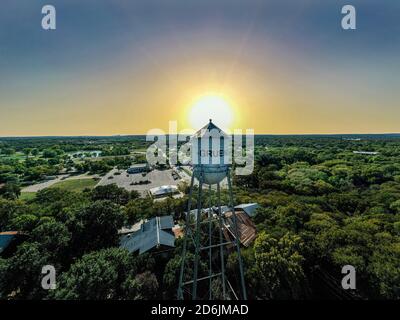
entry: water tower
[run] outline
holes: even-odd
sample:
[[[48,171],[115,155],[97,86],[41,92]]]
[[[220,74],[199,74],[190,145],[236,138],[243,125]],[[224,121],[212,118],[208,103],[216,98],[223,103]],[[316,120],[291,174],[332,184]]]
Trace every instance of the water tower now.
[[[178,291],[178,299],[225,299],[247,299],[240,245],[240,240],[237,217],[235,213],[230,173],[232,154],[232,139],[213,123],[210,118],[210,122],[191,137],[191,156],[193,172],[191,180],[188,204],[188,209],[186,213],[184,239]],[[237,260],[239,273],[236,277],[236,289],[226,274],[227,253],[237,251]],[[221,206],[221,183],[226,177],[229,195],[229,209],[232,225],[227,225]],[[203,192],[203,186],[208,186],[209,194],[209,200],[205,199]],[[194,193],[197,193],[197,208],[192,211],[192,202],[194,198]],[[212,190],[216,188],[216,200],[212,201]],[[195,178],[198,182],[198,190],[194,190]],[[233,236],[233,240],[227,237],[228,229]],[[213,291],[221,293],[218,297],[213,295]]]

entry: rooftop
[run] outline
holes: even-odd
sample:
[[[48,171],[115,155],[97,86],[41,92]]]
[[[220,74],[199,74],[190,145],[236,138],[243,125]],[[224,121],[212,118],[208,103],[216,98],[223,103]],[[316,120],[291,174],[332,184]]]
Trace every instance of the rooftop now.
[[[120,238],[120,247],[127,249],[130,252],[134,252],[139,251],[139,255],[155,248],[162,246],[174,247],[175,236],[172,232],[172,229],[174,226],[173,216],[162,216],[153,218],[146,222],[141,224],[140,229],[132,233],[124,235]]]
[[[141,163],[139,164],[134,164],[129,167],[131,168],[140,168],[147,167],[147,163]]]
[[[0,253],[2,253],[10,244],[19,233],[20,232],[14,231],[9,231],[7,232],[1,232],[0,235]]]
[[[247,204],[242,204],[235,206],[235,209],[240,209],[244,211],[245,211],[246,214],[251,217],[254,215],[255,211],[255,210],[259,208],[259,205],[256,203],[249,203]]]
[[[235,206],[235,212],[237,219],[239,239],[241,243],[245,246],[249,246],[253,242],[256,237],[257,232],[255,225],[251,219],[251,217],[259,206],[257,203],[249,203],[247,204],[242,204]],[[231,209],[227,206],[221,206],[221,210],[224,227],[223,231],[224,231],[225,238],[229,241],[233,241],[235,238],[234,222],[232,213]],[[195,220],[197,217],[197,209],[190,210],[190,214]],[[218,207],[214,206],[212,209],[213,214],[218,214]],[[208,215],[209,208],[203,208],[201,212]]]
[[[239,211],[235,211],[237,222],[238,236],[240,241],[243,245],[247,247],[253,242],[256,237],[257,231],[256,233],[256,228],[254,224],[248,215],[242,210],[237,210]],[[233,240],[236,238],[235,233],[233,216],[231,211],[224,214],[224,233],[225,237],[229,240]]]
[[[150,193],[154,196],[158,196],[178,192],[178,190],[177,186],[173,185],[163,185],[163,186],[152,188],[150,189]]]
[[[211,131],[214,130],[218,130],[218,131],[221,135],[222,136],[226,136],[226,133],[223,131],[212,122],[212,119],[210,119],[208,124],[207,124],[195,133],[193,137],[198,138],[200,138],[207,134]]]
[[[354,154],[358,154],[371,155],[375,155],[379,154],[379,152],[365,151],[353,151]]]

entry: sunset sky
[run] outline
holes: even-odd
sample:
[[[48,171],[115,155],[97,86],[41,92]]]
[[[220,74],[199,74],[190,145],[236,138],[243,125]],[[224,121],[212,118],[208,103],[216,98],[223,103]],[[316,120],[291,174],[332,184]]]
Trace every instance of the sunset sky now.
[[[180,130],[191,125],[189,112],[200,96],[209,95],[223,96],[233,113],[232,128],[253,128],[256,133],[278,134],[327,133],[379,133],[400,132],[400,0],[325,0],[190,0],[45,0],[2,0],[0,14],[0,136],[88,135],[143,134],[153,128],[168,129],[168,121],[177,120]],[[57,30],[44,32],[41,27],[41,7],[50,3],[57,8]],[[341,28],[341,6],[350,3],[357,8],[357,30],[346,31]]]

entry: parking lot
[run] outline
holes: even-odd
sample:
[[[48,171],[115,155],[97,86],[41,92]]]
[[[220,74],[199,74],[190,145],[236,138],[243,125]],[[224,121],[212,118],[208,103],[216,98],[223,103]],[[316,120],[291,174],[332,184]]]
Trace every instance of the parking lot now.
[[[180,179],[174,179],[172,175],[173,169],[163,170],[153,170],[146,174],[139,173],[133,174],[129,174],[124,170],[120,170],[114,169],[109,172],[99,181],[98,186],[111,184],[115,183],[117,186],[122,187],[129,191],[134,190],[138,191],[142,196],[145,196],[151,188],[157,187],[165,185],[179,185],[177,184],[183,180]],[[146,181],[150,181],[150,183],[144,184],[133,184],[136,183],[143,182]]]

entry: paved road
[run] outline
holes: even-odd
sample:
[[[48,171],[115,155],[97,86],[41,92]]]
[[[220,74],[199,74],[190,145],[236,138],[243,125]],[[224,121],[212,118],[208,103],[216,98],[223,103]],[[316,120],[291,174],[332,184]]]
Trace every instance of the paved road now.
[[[21,192],[37,192],[41,190],[49,187],[53,185],[58,182],[62,181],[61,179],[65,177],[68,177],[68,175],[61,175],[56,178],[57,179],[50,180],[36,184],[29,186],[26,187],[21,190]]]
[[[86,173],[85,174],[77,175],[73,175],[71,176],[68,174],[61,175],[57,176],[57,178],[36,184],[28,186],[22,189],[21,192],[37,192],[44,189],[49,187],[59,182],[64,181],[71,180],[84,179],[88,179],[97,178],[100,176],[96,175],[90,175]]]

